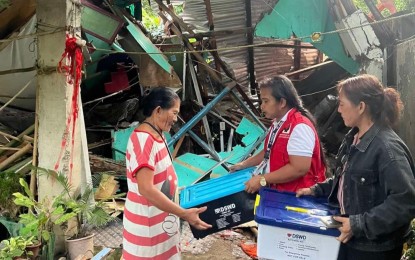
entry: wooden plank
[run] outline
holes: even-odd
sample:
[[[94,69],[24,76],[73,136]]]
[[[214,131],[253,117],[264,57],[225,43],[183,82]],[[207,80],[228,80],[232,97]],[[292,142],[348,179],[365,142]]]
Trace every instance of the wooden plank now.
[[[185,136],[184,134],[179,140],[175,147],[173,152],[172,155],[173,160],[175,159],[180,148],[184,140]]]

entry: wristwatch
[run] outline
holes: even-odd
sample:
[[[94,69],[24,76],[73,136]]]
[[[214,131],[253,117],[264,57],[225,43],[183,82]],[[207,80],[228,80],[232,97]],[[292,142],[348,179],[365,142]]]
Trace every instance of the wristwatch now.
[[[267,184],[266,180],[263,174],[262,176],[261,174],[260,179],[260,185],[263,187],[265,187]]]

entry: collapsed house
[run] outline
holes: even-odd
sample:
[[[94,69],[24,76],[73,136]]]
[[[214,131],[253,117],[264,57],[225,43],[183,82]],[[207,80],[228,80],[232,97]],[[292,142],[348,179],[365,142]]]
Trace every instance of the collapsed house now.
[[[346,130],[337,113],[335,83],[351,75],[364,72],[376,75],[389,85],[399,85],[398,61],[399,44],[415,34],[414,26],[402,26],[415,23],[414,16],[372,24],[385,18],[377,11],[371,8],[375,21],[356,8],[351,1],[290,0],[250,1],[233,0],[229,1],[186,0],[182,14],[178,17],[169,5],[160,0],[151,1],[165,26],[165,33],[154,38],[140,23],[141,7],[136,1],[116,1],[112,5],[107,1],[82,1],[81,39],[87,43],[82,48],[84,61],[81,87],[82,105],[91,170],[94,175],[105,172],[115,175],[120,183],[125,182],[124,171],[125,148],[130,133],[142,120],[139,109],[140,101],[150,87],[161,86],[174,88],[181,97],[183,102],[180,121],[169,138],[169,144],[180,180],[179,187],[228,174],[227,167],[242,160],[256,151],[265,137],[265,130],[270,122],[260,117],[257,83],[267,77],[283,73],[294,82],[307,107],[316,117],[322,139],[328,153],[335,153]],[[49,25],[40,23],[37,18],[35,1],[14,1],[7,7],[0,8],[0,28],[4,28],[0,48],[0,102],[1,144],[0,171],[29,172],[41,150],[37,151],[35,130],[36,92],[39,70],[36,32],[47,29]],[[124,191],[127,187],[121,184],[119,188]],[[182,1],[171,1],[174,5]]]

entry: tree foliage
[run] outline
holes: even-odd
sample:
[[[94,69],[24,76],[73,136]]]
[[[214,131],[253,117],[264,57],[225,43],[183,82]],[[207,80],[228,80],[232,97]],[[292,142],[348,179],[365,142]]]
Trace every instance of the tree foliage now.
[[[415,1],[413,0],[394,0],[397,11],[410,10],[414,9],[415,7]],[[370,12],[364,0],[353,0],[353,1],[357,8],[358,8],[362,10],[366,13],[368,13]],[[384,9],[382,13],[385,17],[386,16],[390,15],[388,10]],[[381,1],[379,0],[371,0],[377,3]]]

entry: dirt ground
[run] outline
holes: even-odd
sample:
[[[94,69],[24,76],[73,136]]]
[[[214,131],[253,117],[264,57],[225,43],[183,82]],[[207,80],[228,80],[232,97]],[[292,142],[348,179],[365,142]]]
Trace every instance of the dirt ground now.
[[[245,228],[240,228],[233,230],[226,230],[209,235],[201,239],[195,239],[187,222],[182,222],[181,239],[182,259],[185,260],[232,260],[236,259],[243,260],[248,260],[252,259],[243,252],[240,246],[241,243],[253,243],[255,239],[254,235],[251,232],[249,227]],[[104,259],[108,260],[119,260],[121,256],[121,249],[119,247]],[[101,247],[95,249],[98,252],[103,248]]]
[[[182,252],[182,259],[185,260],[221,259],[225,260],[242,259],[247,260],[252,259],[243,252],[240,246],[241,243],[253,243],[255,238],[249,229],[237,229],[238,233],[232,230],[225,230],[208,236],[199,240],[194,239],[189,227],[186,223],[182,230],[182,240],[181,244]]]

